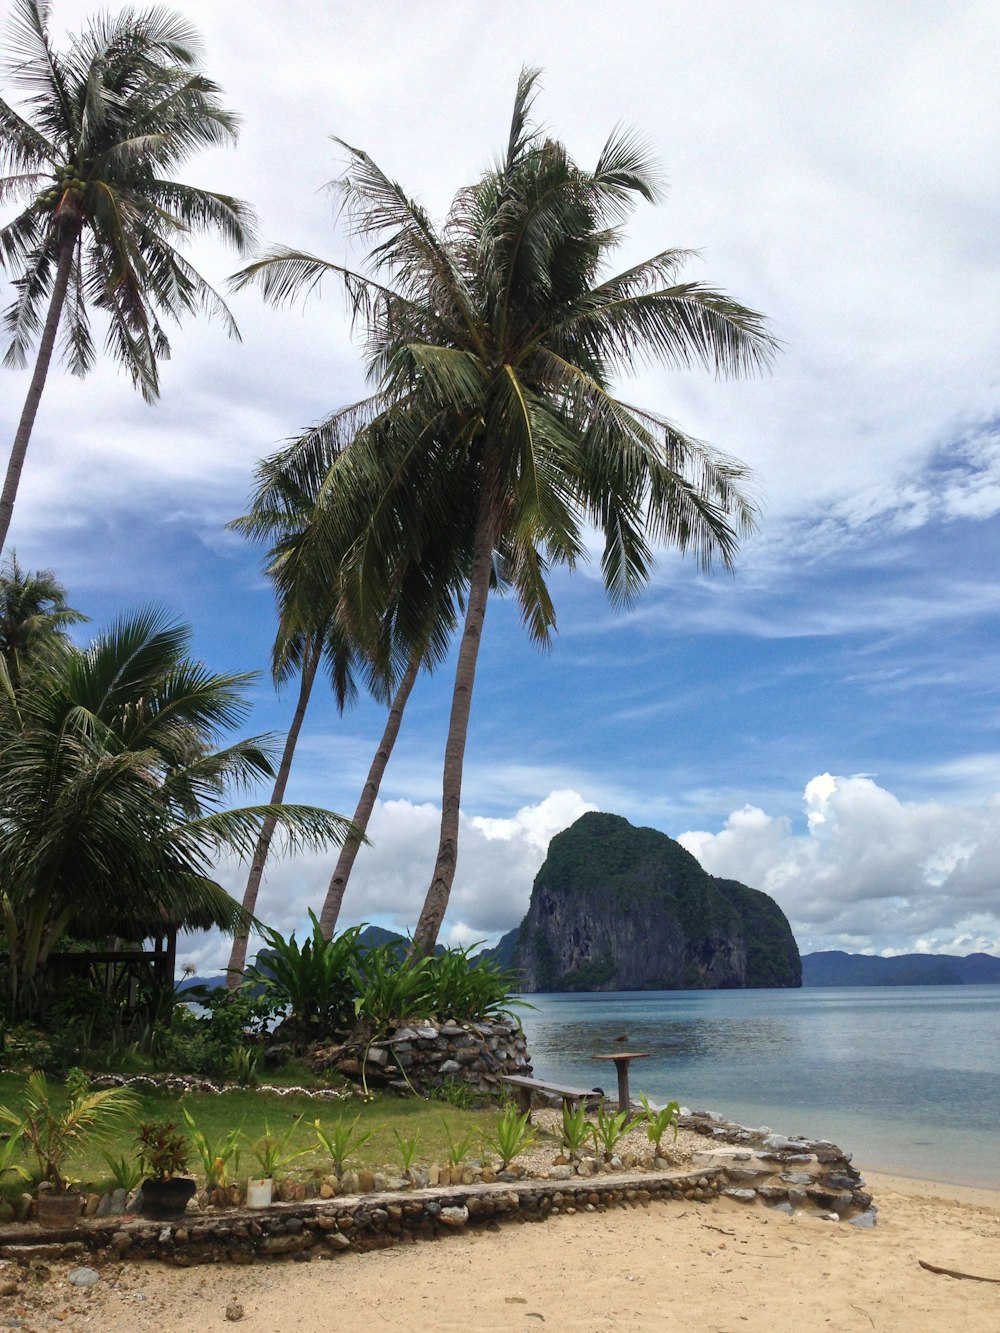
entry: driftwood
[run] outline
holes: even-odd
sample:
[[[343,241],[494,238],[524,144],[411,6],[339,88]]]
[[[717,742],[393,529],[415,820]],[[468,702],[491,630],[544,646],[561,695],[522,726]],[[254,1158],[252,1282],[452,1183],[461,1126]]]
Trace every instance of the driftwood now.
[[[918,1260],[920,1266],[926,1270],[934,1273],[948,1276],[954,1278],[972,1280],[989,1283],[1000,1284],[1000,1278],[982,1276],[938,1266],[923,1260]]]

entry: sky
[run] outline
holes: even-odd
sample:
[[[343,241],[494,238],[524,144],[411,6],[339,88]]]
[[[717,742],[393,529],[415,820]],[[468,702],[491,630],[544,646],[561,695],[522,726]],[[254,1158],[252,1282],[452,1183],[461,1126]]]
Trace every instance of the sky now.
[[[1000,16],[985,0],[626,1],[614,7],[463,1],[264,5],[180,1],[204,37],[204,66],[244,121],[239,145],[191,161],[186,179],[248,199],[259,211],[261,239],[360,265],[324,187],[344,166],[333,135],[365,149],[437,218],[504,144],[519,68],[543,67],[536,117],[588,166],[615,125],[633,126],[653,148],[669,186],[664,202],[637,211],[621,251],[621,267],[671,245],[698,250],[686,269],[766,314],[783,349],[766,377],[721,383],[707,373],[641,366],[620,391],[750,466],[761,519],[732,573],[706,574],[667,550],[639,604],[624,614],[606,603],[596,564],[552,576],[559,630],[549,653],[529,645],[513,605],[495,597],[488,609],[467,753],[459,868],[443,938],[457,944],[492,938],[519,923],[550,838],[589,808],[610,811],[678,838],[710,870],[773,894],[804,951],[1000,953],[1000,590],[995,561],[1000,537],[1000,98]],[[341,295],[332,284],[304,309],[270,310],[252,290],[230,298],[243,342],[229,342],[219,324],[195,320],[176,330],[158,404],[147,407],[108,359],[82,382],[54,369],[43,397],[10,535],[22,564],[53,569],[97,629],[127,609],[153,601],[193,627],[194,652],[216,670],[260,670],[246,731],[281,733],[292,713],[293,692],[275,695],[265,674],[275,621],[260,553],[224,527],[249,501],[254,463],[305,426],[364,393],[363,369]],[[433,867],[452,662],[416,688],[340,918],[413,929]],[[351,814],[383,724],[382,711],[364,700],[341,718],[324,690],[312,705],[287,796]],[[335,852],[270,866],[257,908],[264,921],[287,933],[322,903]],[[215,241],[200,238],[188,251],[207,279],[221,286],[241,261]],[[11,440],[29,376],[0,370],[0,434]],[[226,943],[204,934],[181,941],[179,957],[204,971],[225,965]],[[93,8],[79,0],[53,0],[58,44]],[[240,896],[246,869],[225,863],[219,876]]]

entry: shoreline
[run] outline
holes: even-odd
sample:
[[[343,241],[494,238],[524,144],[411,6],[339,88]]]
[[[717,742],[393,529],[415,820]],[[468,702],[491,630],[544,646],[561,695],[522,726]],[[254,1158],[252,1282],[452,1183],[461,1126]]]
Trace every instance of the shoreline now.
[[[840,1333],[931,1333],[957,1325],[966,1333],[995,1333],[1000,1326],[1000,1217],[996,1192],[867,1172],[879,1210],[877,1226],[868,1230],[723,1198],[711,1204],[667,1202],[591,1211],[566,1211],[538,1225],[510,1223],[383,1250],[341,1254],[327,1262],[263,1262],[248,1267],[218,1264],[182,1268],[156,1263],[103,1263],[95,1285],[77,1289],[67,1279],[80,1260],[45,1261],[47,1281],[32,1280],[29,1270],[4,1308],[31,1327],[55,1326],[77,1333],[99,1327],[103,1333],[201,1333],[235,1318],[250,1332],[343,1333],[370,1326],[393,1330],[510,1330],[545,1324],[548,1329],[574,1331],[693,1329],[758,1333],[835,1328]],[[921,1261],[987,1281],[963,1280],[921,1267]],[[16,1265],[5,1262],[0,1283]]]

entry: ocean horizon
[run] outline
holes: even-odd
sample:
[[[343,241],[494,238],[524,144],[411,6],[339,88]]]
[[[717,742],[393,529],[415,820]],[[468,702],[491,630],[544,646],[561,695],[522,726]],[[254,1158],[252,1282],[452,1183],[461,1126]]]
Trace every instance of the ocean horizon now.
[[[523,998],[535,1007],[519,1010],[536,1076],[576,1086],[600,1086],[613,1095],[616,1086],[614,1070],[591,1057],[626,1049],[617,1038],[627,1037],[628,1049],[650,1053],[631,1065],[630,1082],[633,1099],[642,1091],[655,1103],[675,1098],[688,1109],[714,1111],[747,1126],[829,1139],[851,1154],[859,1168],[1000,1190],[1000,1152],[996,1143],[1000,1100],[1000,985],[746,990],[535,994]]]

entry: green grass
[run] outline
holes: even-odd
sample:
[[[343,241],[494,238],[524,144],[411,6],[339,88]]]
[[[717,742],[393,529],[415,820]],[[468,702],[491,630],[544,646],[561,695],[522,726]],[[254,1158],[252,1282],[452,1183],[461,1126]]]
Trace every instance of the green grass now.
[[[318,1117],[327,1128],[341,1115],[349,1121],[360,1115],[358,1130],[374,1129],[372,1137],[347,1164],[348,1169],[387,1169],[396,1176],[402,1171],[397,1137],[417,1140],[416,1163],[447,1162],[449,1132],[456,1142],[472,1130],[477,1138],[471,1155],[479,1155],[479,1134],[495,1130],[497,1110],[462,1110],[437,1101],[384,1096],[365,1103],[360,1098],[332,1101],[293,1095],[280,1096],[250,1089],[227,1092],[220,1095],[189,1093],[182,1097],[141,1091],[138,1121],[179,1119],[182,1103],[208,1138],[217,1141],[238,1124],[252,1141],[261,1138],[269,1125],[272,1134],[281,1134],[300,1114],[304,1120],[288,1146],[293,1150],[315,1142],[313,1123]],[[111,1150],[115,1156],[134,1152],[131,1132],[123,1132],[111,1143],[89,1140],[69,1162],[70,1175],[86,1188],[101,1192],[115,1186],[102,1150]],[[327,1154],[318,1147],[297,1160],[289,1174],[305,1180],[313,1173],[327,1174],[332,1170]],[[24,1080],[21,1075],[0,1074],[0,1104],[18,1111]],[[9,1198],[28,1188],[22,1179],[9,1174],[0,1184],[0,1195]],[[247,1145],[234,1178],[240,1180],[255,1172],[254,1156]],[[200,1176],[200,1164],[192,1143],[190,1173]]]

